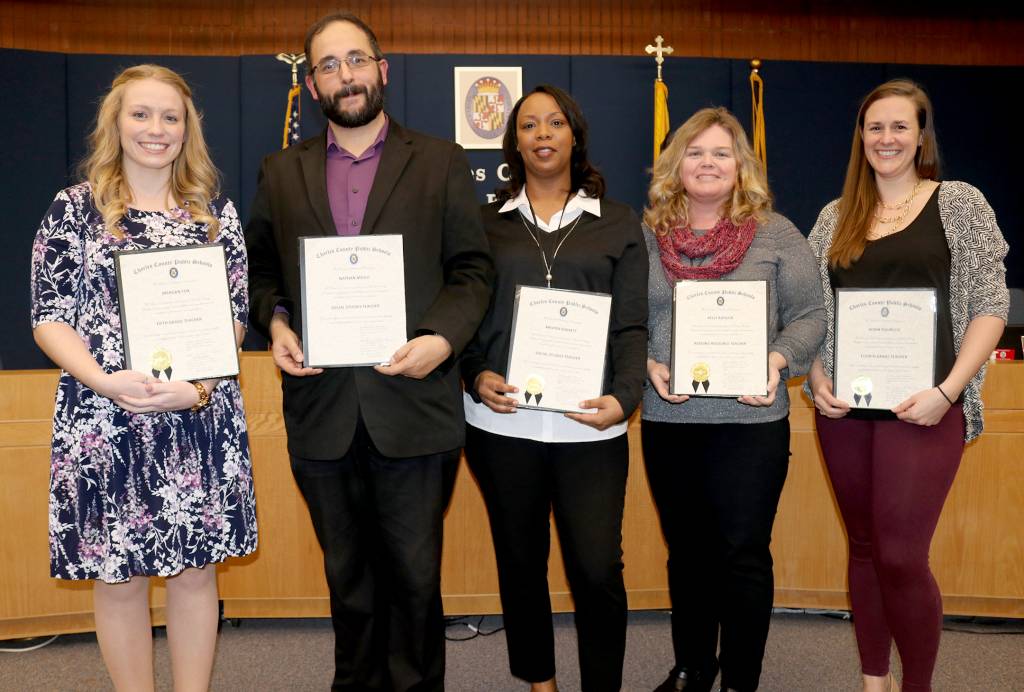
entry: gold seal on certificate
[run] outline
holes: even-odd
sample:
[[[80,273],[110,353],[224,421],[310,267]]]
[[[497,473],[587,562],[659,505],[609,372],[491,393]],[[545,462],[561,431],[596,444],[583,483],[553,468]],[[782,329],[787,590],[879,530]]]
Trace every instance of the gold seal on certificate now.
[[[506,382],[519,388],[519,392],[507,395],[518,399],[521,407],[563,412],[585,412],[578,403],[602,395],[611,305],[611,296],[604,294],[525,286],[517,286]]]
[[[403,240],[401,235],[369,235],[365,236],[321,236],[299,238],[303,344],[306,365],[310,367],[342,367],[375,365],[388,362],[394,353],[407,339],[406,323]]]
[[[544,390],[544,378],[537,374],[530,374],[527,377],[524,389],[524,396],[527,404],[531,404],[531,396],[535,404],[539,406]]]
[[[116,252],[115,257],[121,324],[127,368],[143,372],[163,381],[204,379],[237,375],[239,368],[224,249],[220,244],[199,245]]]
[[[839,288],[835,293],[835,352],[833,386],[835,396],[856,408],[890,409],[918,391],[931,388],[935,383],[935,364],[937,297],[934,288],[886,289]]]
[[[734,280],[683,280],[674,284],[670,390],[674,395],[736,397],[746,395],[766,395],[768,374],[767,301],[767,282],[763,280],[748,281]]]
[[[710,374],[710,368],[708,364],[703,362],[698,362],[691,367],[692,385],[695,394],[699,389],[702,385],[706,394],[710,386],[709,378]]]
[[[167,349],[159,345],[153,352],[151,358],[151,371],[154,377],[159,379],[161,373],[165,375],[166,379],[170,381],[173,369],[171,366],[172,360],[171,355]]]

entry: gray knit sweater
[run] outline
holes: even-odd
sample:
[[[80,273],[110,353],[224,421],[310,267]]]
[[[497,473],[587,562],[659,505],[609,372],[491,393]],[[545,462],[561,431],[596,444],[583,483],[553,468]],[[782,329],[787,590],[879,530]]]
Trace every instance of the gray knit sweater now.
[[[807,373],[826,333],[822,289],[814,256],[806,239],[789,220],[772,212],[764,222],[759,224],[753,241],[739,267],[721,278],[740,280],[767,280],[769,300],[768,341],[770,351],[777,351],[786,358],[788,366],[781,374],[782,378],[774,403],[768,407],[752,407],[731,398],[693,397],[683,404],[672,404],[662,399],[648,381],[645,385],[642,416],[644,420],[681,423],[760,423],[778,420],[788,415],[789,402],[786,379]],[[672,284],[667,278],[660,259],[659,246],[652,230],[644,225],[649,261],[649,334],[648,357],[666,364],[670,363],[672,308]]]

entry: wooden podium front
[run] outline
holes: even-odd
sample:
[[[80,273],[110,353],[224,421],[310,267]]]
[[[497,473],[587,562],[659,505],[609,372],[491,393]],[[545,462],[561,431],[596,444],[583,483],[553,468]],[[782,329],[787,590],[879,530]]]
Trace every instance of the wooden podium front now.
[[[1024,618],[1024,415],[1024,362],[992,364],[984,389],[986,432],[968,447],[933,542],[931,560],[948,613]],[[50,426],[57,375],[56,371],[0,371],[0,639],[93,630],[91,584],[50,580],[47,533],[47,499]],[[320,553],[304,503],[291,477],[281,406],[280,378],[268,353],[244,353],[242,359],[241,385],[245,400],[256,483],[260,546],[255,555],[219,566],[220,591],[226,617],[323,617],[330,612]],[[774,532],[776,606],[848,609],[845,539],[813,430],[813,410],[794,380],[789,383],[791,400],[792,458]],[[463,463],[446,520],[442,576],[443,603],[447,614],[500,613],[496,571],[487,517],[477,486]],[[637,413],[629,425],[630,462],[623,537],[626,586],[631,609],[667,608],[666,553],[643,467]],[[548,579],[556,610],[573,609],[554,532]],[[162,619],[163,585],[156,579],[152,595],[155,621]]]

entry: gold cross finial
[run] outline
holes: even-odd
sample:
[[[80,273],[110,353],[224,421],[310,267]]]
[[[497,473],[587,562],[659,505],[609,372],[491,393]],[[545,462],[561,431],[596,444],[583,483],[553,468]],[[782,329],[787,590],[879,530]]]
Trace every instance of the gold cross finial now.
[[[663,42],[664,40],[662,35],[656,36],[654,45],[647,45],[645,48],[646,53],[657,56],[655,58],[657,66],[657,80],[662,82],[662,66],[664,62],[664,55],[673,53],[673,48],[670,46],[665,46]]]
[[[305,62],[306,58],[305,54],[283,53],[279,53],[276,57],[277,59],[290,65],[291,66],[292,86],[297,86],[298,82],[297,75],[298,69],[298,65]]]

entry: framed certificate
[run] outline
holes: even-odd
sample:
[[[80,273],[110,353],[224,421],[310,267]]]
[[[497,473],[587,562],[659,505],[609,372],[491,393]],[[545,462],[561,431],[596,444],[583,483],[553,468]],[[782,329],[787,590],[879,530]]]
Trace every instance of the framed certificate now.
[[[370,366],[389,362],[395,351],[407,341],[403,247],[403,238],[399,235],[369,235],[365,236],[331,236],[303,237],[299,239],[301,302],[305,364],[310,367],[337,367]]]
[[[517,286],[512,324],[506,382],[517,387],[519,392],[506,395],[518,400],[520,407],[562,412],[587,412],[578,403],[602,395],[612,297],[604,294],[525,286]]]
[[[890,409],[903,401],[912,394],[935,385],[937,296],[935,288],[877,289],[840,288],[835,290],[835,352],[833,386],[833,395],[855,408]]]
[[[240,369],[228,283],[225,252],[221,243],[145,250],[115,252],[115,268],[120,308],[121,325],[127,368],[148,374],[160,380],[197,380],[237,375]]]
[[[735,398],[746,395],[767,396],[768,364],[768,319],[767,280],[681,280],[674,285],[673,298],[670,392],[681,395]]]

